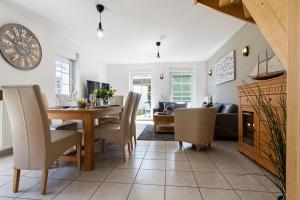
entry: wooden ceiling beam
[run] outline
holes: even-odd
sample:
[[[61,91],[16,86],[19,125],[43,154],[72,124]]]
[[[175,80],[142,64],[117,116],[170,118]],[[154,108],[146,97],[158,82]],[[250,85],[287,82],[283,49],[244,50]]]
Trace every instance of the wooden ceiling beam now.
[[[253,23],[255,23],[252,17],[246,18],[244,14],[243,6],[242,2],[229,4],[225,6],[219,7],[219,0],[197,0],[197,3],[199,3],[211,8],[219,11],[231,16],[247,21]]]

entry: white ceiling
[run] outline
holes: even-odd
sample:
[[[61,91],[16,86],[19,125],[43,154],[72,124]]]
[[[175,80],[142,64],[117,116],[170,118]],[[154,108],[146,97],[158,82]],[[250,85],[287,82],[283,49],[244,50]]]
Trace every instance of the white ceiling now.
[[[105,63],[140,63],[155,62],[156,50],[155,42],[159,40],[162,42],[161,47],[161,62],[176,62],[197,61],[206,60],[232,35],[243,26],[244,23],[236,19],[221,14],[206,7],[199,5],[196,6],[192,4],[192,0],[98,0],[12,0],[17,4],[24,7],[45,18],[55,25],[56,31],[67,39],[92,51],[100,56]],[[100,1],[106,8],[102,16],[102,22],[105,36],[103,40],[96,40],[96,30],[99,20],[99,14],[94,6]]]

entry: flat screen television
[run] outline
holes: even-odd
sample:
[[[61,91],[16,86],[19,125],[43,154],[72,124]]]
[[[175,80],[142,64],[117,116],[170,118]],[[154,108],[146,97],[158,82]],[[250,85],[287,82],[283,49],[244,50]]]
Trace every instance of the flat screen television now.
[[[87,98],[88,98],[90,94],[94,92],[95,89],[103,88],[108,89],[110,88],[110,84],[106,83],[99,82],[88,80],[87,81]]]

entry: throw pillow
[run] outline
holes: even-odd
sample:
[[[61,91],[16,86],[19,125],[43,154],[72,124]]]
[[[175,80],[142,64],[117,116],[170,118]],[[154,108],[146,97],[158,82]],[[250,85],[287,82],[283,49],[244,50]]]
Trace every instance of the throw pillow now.
[[[212,107],[217,109],[218,113],[221,112],[223,105],[224,104],[218,103],[213,103]]]

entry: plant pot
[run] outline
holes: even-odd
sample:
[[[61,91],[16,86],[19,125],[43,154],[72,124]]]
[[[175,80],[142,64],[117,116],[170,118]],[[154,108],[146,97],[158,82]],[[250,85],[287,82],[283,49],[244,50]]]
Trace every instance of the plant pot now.
[[[285,200],[284,196],[282,195],[281,195],[276,198],[279,200]]]

